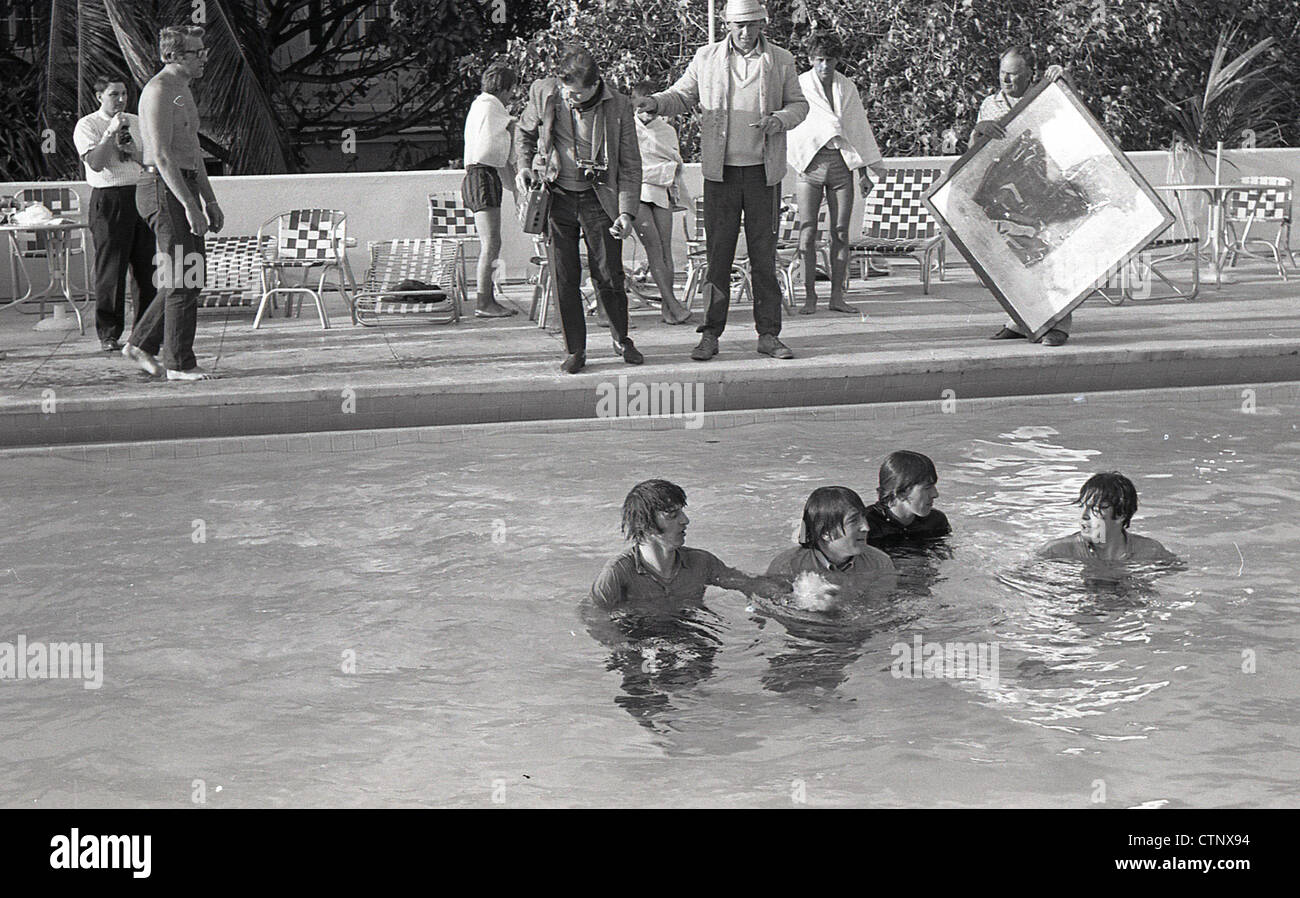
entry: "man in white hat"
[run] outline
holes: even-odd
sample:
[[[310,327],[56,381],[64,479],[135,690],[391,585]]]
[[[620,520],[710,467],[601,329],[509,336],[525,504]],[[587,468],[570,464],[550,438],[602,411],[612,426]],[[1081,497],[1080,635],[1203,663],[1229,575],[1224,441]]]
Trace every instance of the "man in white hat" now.
[[[775,246],[780,214],[780,185],[787,169],[785,133],[803,121],[809,108],[801,90],[793,54],[762,37],[767,12],[758,0],[728,0],[724,12],[728,36],[699,49],[681,78],[667,90],[635,101],[637,108],[671,117],[701,107],[701,157],[704,180],[704,208],[708,261],[705,291],[708,301],[705,321],[697,330],[703,335],[690,357],[701,362],[716,356],[719,338],[725,328],[730,298],[730,274],[743,215],[754,289],[754,311],[759,353],[786,360],[794,355],[780,340],[781,302],[775,267]]]

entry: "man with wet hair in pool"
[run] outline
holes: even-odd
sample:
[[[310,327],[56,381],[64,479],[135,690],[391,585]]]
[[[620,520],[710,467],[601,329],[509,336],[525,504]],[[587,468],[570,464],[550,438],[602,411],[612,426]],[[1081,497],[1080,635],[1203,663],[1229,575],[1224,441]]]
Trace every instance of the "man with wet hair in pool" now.
[[[812,573],[838,588],[839,597],[880,594],[893,588],[895,567],[889,555],[868,545],[867,509],[857,492],[845,487],[831,486],[814,489],[805,503],[799,535],[799,545],[782,551],[770,563],[767,575],[793,582],[803,573]],[[817,603],[809,601],[806,588],[795,588],[796,603],[807,608]],[[824,604],[833,605],[828,599]]]
[[[1116,471],[1094,474],[1083,485],[1075,502],[1083,508],[1079,532],[1045,543],[1038,551],[1040,557],[1086,561],[1176,561],[1177,557],[1156,540],[1127,532],[1138,505],[1137,492],[1131,480]]]
[[[874,547],[931,540],[950,534],[951,528],[945,513],[932,507],[939,494],[936,486],[938,477],[934,462],[928,457],[915,451],[901,450],[890,454],[880,466],[878,478],[878,501],[867,510],[866,519],[870,529],[868,540]]]
[[[591,597],[596,605],[611,611],[626,604],[672,608],[701,604],[706,588],[714,586],[773,599],[789,593],[779,581],[766,577],[755,577],[728,566],[710,552],[684,546],[689,519],[685,513],[686,497],[682,488],[666,480],[652,479],[636,484],[626,497],[622,512],[622,532],[633,544],[631,548],[607,562],[592,586]]]

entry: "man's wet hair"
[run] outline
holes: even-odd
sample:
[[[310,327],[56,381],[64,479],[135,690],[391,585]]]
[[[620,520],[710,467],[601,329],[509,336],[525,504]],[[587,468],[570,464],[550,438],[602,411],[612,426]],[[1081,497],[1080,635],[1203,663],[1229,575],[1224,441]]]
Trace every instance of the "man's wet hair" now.
[[[643,79],[635,83],[631,89],[631,96],[635,99],[643,98],[652,96],[658,91],[655,83],[647,79]]]
[[[113,84],[122,84],[126,89],[129,96],[131,80],[117,73],[110,73],[98,76],[94,81],[92,87],[93,94],[97,96]]]
[[[1138,507],[1137,491],[1131,480],[1118,472],[1113,471],[1095,474],[1087,480],[1081,488],[1075,504],[1085,508],[1098,508],[1107,507],[1111,509],[1114,517],[1121,519],[1123,528],[1127,529]]]
[[[809,40],[806,49],[807,56],[810,60],[815,57],[839,59],[843,57],[843,46],[838,37],[832,34],[823,33],[815,35]]]
[[[493,63],[486,69],[481,77],[481,92],[496,94],[514,88],[519,80],[517,72],[507,65],[499,63]]]
[[[816,488],[809,496],[804,506],[800,545],[804,548],[813,548],[819,546],[823,534],[837,535],[842,532],[844,518],[854,510],[866,516],[866,508],[859,494],[849,488],[838,486]]]
[[[674,513],[687,504],[685,492],[677,485],[664,479],[651,479],[636,484],[628,494],[623,505],[622,514],[622,531],[625,537],[635,543],[643,543],[648,537],[662,533],[655,516],[657,512]]]
[[[914,451],[898,450],[886,457],[879,470],[878,497],[880,502],[887,504],[896,499],[902,499],[918,484],[937,483],[938,477],[934,463],[928,456]]]
[[[1034,52],[1028,45],[1022,44],[1015,44],[1006,48],[999,56],[999,63],[1010,56],[1017,56],[1023,60],[1026,64],[1027,68],[1031,74],[1035,69],[1036,61]]]
[[[170,25],[162,28],[159,34],[159,51],[161,59],[168,60],[175,54],[185,49],[185,42],[187,38],[204,38],[204,30],[201,26],[193,25]]]
[[[586,48],[576,47],[566,51],[560,61],[557,71],[558,76],[562,82],[571,87],[585,88],[596,84],[600,76],[599,69],[593,56]]]

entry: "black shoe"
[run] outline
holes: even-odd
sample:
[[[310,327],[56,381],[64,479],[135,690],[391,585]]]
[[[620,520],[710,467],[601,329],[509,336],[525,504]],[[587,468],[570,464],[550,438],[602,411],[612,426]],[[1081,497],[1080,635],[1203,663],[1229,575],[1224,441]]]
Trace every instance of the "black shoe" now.
[[[1049,346],[1060,346],[1066,343],[1068,339],[1068,333],[1056,328],[1052,328],[1047,332],[1037,341]]]
[[[989,339],[996,340],[1025,339],[1026,335],[1013,330],[1004,326]]]
[[[116,352],[121,351],[123,345],[115,339],[105,339],[100,341],[101,350],[107,352]]]
[[[623,358],[626,364],[633,365],[641,365],[644,360],[642,353],[636,348],[630,339],[625,339],[621,344],[615,339],[613,343],[615,353]]]
[[[773,334],[762,334],[758,341],[757,352],[778,359],[790,359],[794,357],[793,352]]]
[[[698,361],[706,361],[714,357],[718,352],[718,337],[707,332],[702,334],[700,342],[691,352],[691,359]]]
[[[581,353],[575,353],[567,356],[561,367],[562,372],[570,374],[575,374],[582,370],[585,366],[585,354]]]

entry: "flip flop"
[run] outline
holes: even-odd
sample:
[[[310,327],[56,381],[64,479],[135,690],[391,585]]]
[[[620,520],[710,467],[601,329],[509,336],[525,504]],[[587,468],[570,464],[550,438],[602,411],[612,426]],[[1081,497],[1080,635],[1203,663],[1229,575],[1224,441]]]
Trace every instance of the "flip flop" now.
[[[502,318],[509,317],[519,314],[518,309],[509,308],[503,307],[503,311],[497,312],[478,309],[474,309],[474,316],[478,318]]]

